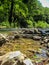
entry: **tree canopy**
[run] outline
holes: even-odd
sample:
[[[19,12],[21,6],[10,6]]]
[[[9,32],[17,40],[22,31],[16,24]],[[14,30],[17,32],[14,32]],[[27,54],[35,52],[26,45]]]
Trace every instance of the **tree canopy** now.
[[[1,26],[12,27],[22,27],[20,28],[24,27],[27,28],[25,27],[31,28],[29,27],[43,27],[41,28],[49,27],[49,8],[45,7],[43,7],[41,3],[37,0],[0,0],[0,24]],[[42,25],[43,25],[44,26],[42,26]]]

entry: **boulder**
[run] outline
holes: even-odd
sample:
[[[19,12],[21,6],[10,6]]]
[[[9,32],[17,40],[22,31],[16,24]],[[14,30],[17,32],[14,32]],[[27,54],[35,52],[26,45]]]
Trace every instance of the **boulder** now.
[[[14,34],[14,35],[19,33],[17,32],[19,31],[14,31],[10,33],[13,34]]]
[[[28,30],[24,30],[23,34],[33,34],[34,32],[34,30],[32,30],[26,29]]]
[[[21,38],[20,37],[20,35],[18,34],[13,35],[15,34],[11,35],[8,35],[7,38],[9,40],[13,40]]]
[[[17,33],[14,37],[14,39],[19,39],[20,37],[19,33],[18,35]]]
[[[1,46],[6,43],[6,40],[2,38],[0,38],[0,46]]]
[[[43,39],[44,43],[48,43],[49,42],[49,38],[48,37],[44,37]]]
[[[40,31],[36,28],[34,28],[34,33],[36,34],[40,34]]]
[[[12,51],[14,52],[10,52],[2,56],[0,56],[0,65],[34,65],[30,59],[25,56],[27,55],[25,55],[19,51]]]
[[[40,40],[42,38],[40,36],[34,35],[33,38],[35,40]]]
[[[48,39],[44,39],[44,42],[47,43],[48,43]]]
[[[6,40],[6,36],[4,36],[4,35],[0,33],[0,46],[2,46],[5,42],[6,44],[7,38]]]
[[[7,37],[7,38],[10,42],[10,40],[14,40],[14,36],[12,35],[8,36]]]
[[[40,41],[40,45],[43,45],[44,43],[44,41]]]
[[[5,65],[3,64],[7,65],[5,63],[9,62],[11,59],[11,63],[10,61],[11,64],[12,60],[14,60],[14,57],[16,61],[17,60],[21,62],[24,60],[25,56],[24,54],[23,54],[19,51],[13,51],[15,52],[10,52],[2,56],[0,56],[0,61],[2,61],[2,63],[0,64]]]
[[[33,37],[33,35],[31,34],[22,34],[21,37],[23,38],[27,38],[32,39]]]

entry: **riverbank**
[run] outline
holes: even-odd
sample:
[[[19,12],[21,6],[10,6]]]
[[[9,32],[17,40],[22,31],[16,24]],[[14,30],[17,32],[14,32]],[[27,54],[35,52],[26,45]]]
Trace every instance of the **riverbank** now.
[[[46,36],[42,36],[40,32],[36,29],[33,30],[35,31],[28,29],[30,30],[26,29],[21,30],[23,29],[16,31],[11,31],[3,33],[0,33],[0,56],[2,56],[7,53],[12,51],[12,52],[16,51],[20,51],[24,54],[29,58],[31,59],[33,63],[39,63],[42,65],[43,62],[43,65],[45,65],[49,63],[49,35],[48,37]],[[37,65],[38,64],[36,64],[36,65]]]

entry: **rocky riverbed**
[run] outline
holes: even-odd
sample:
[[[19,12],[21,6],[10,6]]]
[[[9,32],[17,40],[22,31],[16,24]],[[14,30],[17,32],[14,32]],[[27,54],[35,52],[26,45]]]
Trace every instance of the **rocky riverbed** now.
[[[8,32],[2,33],[0,33],[0,65],[49,65],[49,35],[42,35],[41,31],[40,31],[37,29],[24,29],[15,31],[10,31],[7,33]],[[18,59],[16,55],[18,54],[17,53],[18,50],[19,54],[18,52],[19,55],[20,53],[20,56],[18,55]],[[12,54],[15,53],[14,56],[15,54],[14,58]],[[21,63],[21,59],[19,58],[22,58],[22,62]],[[21,56],[21,54],[22,53],[23,56]],[[10,58],[7,58],[8,56]],[[12,60],[11,58],[12,55]],[[4,58],[5,56],[5,60]],[[7,62],[6,60],[7,59]]]

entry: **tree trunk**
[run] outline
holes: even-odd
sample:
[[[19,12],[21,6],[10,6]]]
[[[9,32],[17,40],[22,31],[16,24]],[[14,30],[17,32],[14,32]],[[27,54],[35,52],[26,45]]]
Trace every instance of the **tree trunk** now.
[[[13,10],[14,4],[14,0],[11,0],[11,6],[9,14],[9,21],[10,27],[12,22]]]

